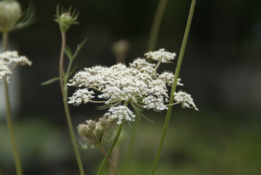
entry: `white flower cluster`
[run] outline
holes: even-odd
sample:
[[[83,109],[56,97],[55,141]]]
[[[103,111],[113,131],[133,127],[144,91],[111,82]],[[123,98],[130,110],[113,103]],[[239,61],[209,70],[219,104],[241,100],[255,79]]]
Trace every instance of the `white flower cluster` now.
[[[80,105],[83,101],[85,105],[87,103],[93,98],[94,98],[93,93],[94,95],[94,91],[88,91],[88,89],[78,89],[73,95],[72,97],[69,97],[69,102],[68,102],[69,104]]]
[[[90,68],[86,68],[82,71],[75,74],[73,78],[69,81],[68,86],[74,86],[79,89],[69,99],[70,104],[78,105],[84,102],[84,103],[91,102],[104,103],[106,107],[111,107],[105,115],[111,118],[118,118],[118,125],[124,121],[134,121],[135,115],[125,106],[120,106],[124,102],[133,104],[136,106],[147,109],[151,109],[158,111],[167,110],[168,108],[169,95],[168,86],[172,86],[175,76],[170,72],[157,73],[156,69],[161,62],[168,62],[174,59],[175,53],[166,52],[163,48],[158,51],[150,52],[144,55],[158,61],[158,64],[151,63],[139,57],[127,66],[120,63],[110,67],[96,66]],[[177,86],[182,86],[179,78],[178,80]],[[188,103],[186,102],[179,102],[184,105]],[[99,100],[97,102],[93,99]]]
[[[28,58],[24,56],[19,56],[17,52],[18,51],[7,51],[5,52],[0,54],[0,80],[5,80],[3,79],[8,78],[8,75],[12,74],[12,71],[16,65],[32,65],[32,62],[28,60]]]
[[[187,92],[180,91],[176,93],[175,91],[174,96],[174,101],[177,103],[181,103],[181,106],[184,108],[192,108],[196,110],[198,110],[198,109],[194,103],[194,102],[190,94],[185,93]]]
[[[120,105],[120,106],[115,107],[111,107],[108,112],[104,114],[104,116],[112,119],[118,119],[117,124],[121,124],[124,121],[135,121],[135,117],[136,117],[133,113],[128,107]]]
[[[69,82],[68,86],[75,86],[84,89],[80,89],[75,92],[73,96],[69,98],[69,103],[76,105],[79,105],[82,101],[83,98],[85,103],[90,99],[94,97],[94,92],[89,90],[91,89],[96,91],[99,93],[98,98],[106,100],[105,104],[116,104],[122,101],[130,101],[134,103],[147,109],[162,110],[167,109],[166,102],[168,102],[168,92],[167,85],[172,85],[174,79],[174,75],[169,72],[163,72],[162,74],[158,74],[155,69],[155,65],[148,62],[144,59],[138,58],[128,67],[122,64],[117,64],[113,66],[109,67],[95,66],[91,68],[86,68],[82,71],[78,72]],[[177,85],[182,85],[179,81]]]
[[[149,52],[144,54],[144,55],[146,58],[150,58],[157,61],[161,61],[163,63],[169,63],[170,61],[175,59],[176,53],[171,53],[164,50],[166,49],[160,49],[157,51]]]

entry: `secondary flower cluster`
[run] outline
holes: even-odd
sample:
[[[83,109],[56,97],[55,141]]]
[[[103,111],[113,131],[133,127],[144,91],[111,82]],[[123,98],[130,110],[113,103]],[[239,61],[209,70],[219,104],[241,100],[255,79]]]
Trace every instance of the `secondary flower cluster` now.
[[[77,87],[78,88],[74,94],[69,99],[69,104],[79,105],[82,103],[94,102],[92,103],[104,103],[109,108],[110,106],[109,112],[104,115],[117,120],[117,124],[120,124],[124,121],[134,121],[135,116],[126,105],[122,106],[124,102],[135,104],[136,106],[147,109],[152,109],[156,111],[168,110],[168,105],[169,95],[168,86],[172,85],[174,81],[174,74],[170,72],[157,73],[157,65],[149,62],[142,58],[138,58],[127,66],[120,63],[110,67],[96,66],[90,68],[86,68],[82,71],[80,71],[69,81],[68,85]],[[159,62],[157,63],[165,63],[175,59],[176,54],[168,52],[163,49],[159,50],[154,52],[149,52],[145,54],[145,57]],[[182,107],[187,108],[192,108],[197,109],[190,95],[183,92],[183,95],[179,92],[174,94],[174,99],[176,104],[181,103]],[[177,85],[182,86],[180,78]]]
[[[6,79],[8,80],[8,75],[12,74],[12,70],[18,65],[32,65],[32,62],[28,60],[28,58],[24,56],[19,56],[17,52],[18,51],[7,51],[5,52],[0,54],[0,81]]]

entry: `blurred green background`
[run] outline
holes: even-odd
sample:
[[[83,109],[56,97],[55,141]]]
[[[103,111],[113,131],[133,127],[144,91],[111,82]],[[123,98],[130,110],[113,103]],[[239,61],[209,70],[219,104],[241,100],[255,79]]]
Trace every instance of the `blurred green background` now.
[[[179,106],[174,108],[173,114],[157,172],[160,175],[261,175],[261,118],[261,83],[260,79],[261,75],[261,1],[257,0],[244,1],[240,0],[220,1],[198,0],[195,11],[190,35],[180,76],[184,85],[183,90],[191,94],[197,106],[200,110],[196,112],[188,109],[184,110]],[[43,82],[58,75],[58,67],[60,48],[60,33],[54,19],[57,3],[67,8],[71,5],[80,11],[79,21],[80,25],[72,27],[68,33],[68,45],[73,49],[87,36],[87,42],[76,61],[78,66],[77,70],[96,65],[105,65],[110,66],[116,62],[111,48],[115,42],[121,40],[126,40],[130,46],[127,56],[127,63],[138,57],[142,57],[146,51],[150,29],[159,0],[127,0],[101,1],[59,0],[46,1],[34,0],[33,2],[38,20],[29,28],[14,32],[10,36],[10,47],[19,51],[21,55],[27,55],[33,62],[33,67],[21,67],[11,79],[12,93],[16,94],[12,99],[15,128],[19,150],[26,175],[36,174],[40,175],[79,174],[73,152],[62,105],[60,90],[58,82],[47,86],[39,86]],[[150,174],[154,157],[158,144],[166,112],[156,113],[149,111],[145,113],[153,122],[142,119],[139,123],[136,139],[133,151],[129,151],[131,135],[133,127],[125,126],[125,132],[120,145],[121,153],[119,167],[122,175],[139,175]],[[161,26],[156,49],[163,48],[178,54],[180,47],[186,23],[190,1],[176,0],[168,2]],[[5,113],[2,109],[0,113],[0,175],[15,174],[12,154],[5,119]],[[88,119],[98,117],[106,111],[94,111],[96,105],[88,104],[75,107],[71,105],[74,127]],[[85,150],[81,151],[86,174],[94,175],[102,159],[101,153],[97,150]],[[159,71],[168,70],[173,72],[175,64],[160,67]],[[19,0],[25,10],[30,2],[26,0]],[[70,88],[70,95],[76,89]],[[0,99],[4,98],[0,92]]]

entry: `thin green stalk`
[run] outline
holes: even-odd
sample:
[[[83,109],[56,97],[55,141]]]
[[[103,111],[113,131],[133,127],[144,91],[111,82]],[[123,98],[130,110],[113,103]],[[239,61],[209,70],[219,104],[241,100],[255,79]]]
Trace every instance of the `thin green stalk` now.
[[[115,146],[111,155],[111,160],[114,166],[117,167],[118,165],[119,156],[120,152],[120,144],[116,144],[116,146]],[[109,171],[109,175],[114,175],[114,171],[115,172],[113,168],[111,167]]]
[[[5,101],[6,107],[7,125],[10,137],[11,145],[14,158],[14,161],[16,169],[17,175],[23,175],[22,166],[18,152],[18,150],[16,144],[15,136],[13,126],[11,112],[10,102],[9,98],[8,83],[6,78],[4,81],[4,87]],[[3,42],[2,40],[3,46],[3,52],[7,51],[8,41],[8,34],[9,33],[5,32],[3,34]]]
[[[107,161],[110,165],[111,169],[112,168],[116,175],[119,175],[119,173],[115,166],[114,165],[112,161],[109,157],[108,154],[107,154],[102,146],[100,146],[100,149],[102,153],[107,160]]]
[[[154,19],[150,34],[149,39],[147,51],[151,51],[155,49],[156,42],[157,40],[160,27],[163,16],[167,2],[169,1],[167,0],[160,0],[156,13]]]
[[[175,77],[174,82],[172,86],[172,90],[171,91],[169,104],[172,104],[174,99],[173,95],[176,89],[177,84],[180,71],[184,54],[186,46],[192,20],[195,6],[196,2],[196,0],[192,0],[190,10],[186,27],[184,35],[180,52],[176,69],[175,73]],[[155,175],[156,170],[160,156],[166,135],[172,111],[172,106],[169,106],[169,108],[167,112],[165,121],[158,149],[156,153],[155,159],[153,164],[152,175]]]
[[[107,153],[108,156],[110,156],[110,155],[118,141],[119,138],[122,130],[123,124],[120,124],[114,140],[109,149]],[[104,158],[99,168],[97,175],[101,175],[102,172],[104,168],[106,162],[106,158]]]
[[[66,43],[66,36],[64,32],[61,33],[62,39],[62,43],[60,57],[59,71],[60,79],[60,83],[62,95],[65,112],[69,130],[71,138],[73,145],[74,150],[77,162],[80,173],[80,175],[85,175],[84,170],[82,162],[80,155],[79,149],[78,148],[76,139],[75,134],[74,132],[71,118],[69,108],[67,101],[68,95],[68,89],[67,82],[64,82],[64,72],[63,68],[64,54]]]

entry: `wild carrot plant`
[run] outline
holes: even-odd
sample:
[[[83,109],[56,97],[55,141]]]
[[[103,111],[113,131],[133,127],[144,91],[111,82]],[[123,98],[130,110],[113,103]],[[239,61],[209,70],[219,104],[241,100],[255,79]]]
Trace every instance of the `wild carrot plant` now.
[[[77,106],[82,104],[95,103],[99,105],[98,108],[107,111],[97,119],[86,120],[84,123],[78,125],[77,129],[78,133],[86,144],[88,148],[99,148],[104,157],[96,175],[101,175],[107,161],[112,170],[109,174],[114,174],[119,175],[120,173],[115,163],[111,158],[112,153],[126,124],[132,125],[143,117],[146,118],[141,111],[146,110],[153,110],[156,112],[167,111],[162,133],[159,143],[158,149],[156,153],[151,174],[155,175],[170,119],[172,111],[172,107],[179,104],[184,108],[190,108],[198,110],[191,96],[187,93],[180,90],[176,92],[177,86],[182,87],[183,85],[179,76],[180,71],[188,37],[196,0],[192,0],[189,16],[175,72],[164,71],[159,73],[158,68],[163,64],[173,63],[176,58],[176,52],[170,52],[163,48],[154,51],[158,35],[160,25],[167,2],[167,0],[161,0],[156,14],[150,36],[148,47],[148,51],[142,57],[134,59],[130,64],[124,63],[125,57],[122,50],[113,50],[118,53],[117,59],[122,61],[108,67],[104,66],[95,66],[83,69],[74,74],[73,63],[86,40],[79,44],[74,54],[66,45],[66,36],[67,32],[72,25],[78,24],[77,20],[79,13],[71,8],[68,10],[61,9],[57,6],[57,12],[55,20],[58,23],[61,35],[61,46],[59,64],[59,76],[41,84],[46,85],[59,80],[64,109],[69,131],[71,138],[74,151],[80,174],[85,175],[81,156],[76,138],[69,108],[69,104]],[[0,80],[4,82],[6,104],[7,120],[17,172],[17,175],[22,175],[22,167],[16,146],[11,118],[11,113],[8,92],[8,77],[16,65],[31,65],[31,62],[25,57],[20,57],[16,51],[7,51],[8,36],[9,32],[26,26],[32,21],[32,13],[21,14],[20,5],[15,1],[0,1],[0,30],[3,34],[3,49],[4,53],[0,54]],[[73,87],[77,90],[70,96],[68,96],[68,87]],[[6,14],[12,10],[5,10],[6,4],[13,7],[12,14]],[[68,56],[68,67],[64,68],[65,56]],[[107,152],[103,146],[111,142]]]
[[[152,109],[156,111],[160,111],[167,110],[167,113],[159,145],[153,165],[152,175],[156,174],[156,169],[159,159],[169,123],[173,105],[180,104],[184,108],[191,108],[198,110],[191,96],[185,92],[181,91],[176,92],[176,86],[183,86],[179,78],[179,74],[185,50],[193,14],[196,0],[192,0],[189,16],[183,40],[175,73],[169,72],[158,73],[157,70],[162,63],[171,63],[175,58],[177,54],[168,52],[164,48],[157,51],[150,51],[144,54],[145,59],[139,58],[135,60],[127,66],[120,63],[110,67],[96,66],[90,68],[86,68],[76,74],[69,82],[68,86],[74,86],[78,88],[71,98],[69,96],[69,103],[76,105],[83,103],[101,103],[105,104],[99,108],[104,109],[110,109],[99,120],[106,122],[112,127],[115,123],[119,125],[117,133],[111,146],[105,156],[111,166],[115,169],[108,158],[117,142],[124,123],[128,123],[135,122],[137,116],[143,116],[140,113],[141,109]],[[94,125],[95,121],[89,120],[84,124],[79,125],[78,130],[80,134],[86,141],[89,145],[100,147],[110,140],[111,128],[108,136],[106,124],[100,125]],[[154,48],[156,41],[160,23],[167,1],[161,1],[152,30],[148,48]],[[98,175],[101,175],[105,163],[105,159],[99,168]],[[168,91],[168,86],[172,87],[170,94]],[[97,138],[97,133],[101,134]],[[93,138],[98,139],[93,142]],[[117,170],[114,171],[118,174]]]
[[[9,77],[12,73],[13,69],[18,65],[31,65],[32,63],[27,57],[23,56],[19,56],[18,51],[8,51],[8,43],[9,33],[16,30],[27,27],[29,25],[33,22],[34,14],[31,5],[26,12],[22,14],[22,10],[20,5],[17,1],[13,0],[5,0],[0,2],[0,31],[2,34],[2,51],[3,51],[0,55],[0,83],[3,83],[4,87],[5,100],[6,110],[6,114],[7,126],[10,138],[11,144],[16,170],[17,175],[22,175],[23,173],[21,160],[19,155],[15,137],[14,129],[12,119],[9,91],[8,85],[9,81]]]
[[[190,95],[182,91],[172,94],[174,101],[173,103],[168,103],[170,98],[168,90],[168,86],[171,86],[175,80],[175,75],[171,72],[166,72],[158,73],[157,70],[162,63],[171,63],[175,58],[176,54],[168,52],[164,49],[159,49],[158,51],[150,52],[144,54],[144,58],[135,59],[129,66],[119,63],[109,67],[101,66],[96,66],[82,70],[75,74],[73,78],[69,82],[67,85],[77,87],[77,89],[73,95],[69,99],[69,103],[77,106],[83,103],[92,103],[103,104],[99,109],[108,109],[108,111],[96,122],[92,120],[87,120],[86,123],[78,126],[78,131],[89,146],[102,148],[102,145],[110,141],[112,130],[114,125],[118,125],[118,130],[115,138],[105,157],[107,158],[111,166],[113,166],[107,157],[110,155],[119,137],[124,123],[131,123],[138,119],[136,116],[142,116],[141,109],[152,109],[155,111],[163,111],[174,105],[179,104],[184,108],[191,108],[198,110]],[[105,162],[103,162],[97,174],[101,174]],[[180,79],[176,79],[176,85],[183,86]],[[156,63],[150,63],[145,59],[149,59]]]
[[[80,174],[80,175],[84,175],[84,169],[76,138],[74,131],[70,112],[69,107],[67,102],[68,96],[68,85],[67,87],[68,80],[73,71],[73,63],[79,52],[84,44],[86,40],[85,40],[80,44],[78,46],[74,54],[73,54],[69,48],[70,47],[66,47],[66,34],[69,29],[71,25],[78,24],[77,19],[79,14],[76,10],[72,10],[70,7],[68,11],[62,8],[61,9],[57,6],[55,22],[57,22],[58,23],[61,35],[61,47],[59,63],[59,77],[56,77],[50,80],[43,83],[41,84],[43,85],[47,85],[56,81],[59,81],[61,90],[63,104],[64,106],[65,114],[68,126],[75,155],[79,170]],[[69,60],[68,68],[64,69],[64,61],[65,53]]]

